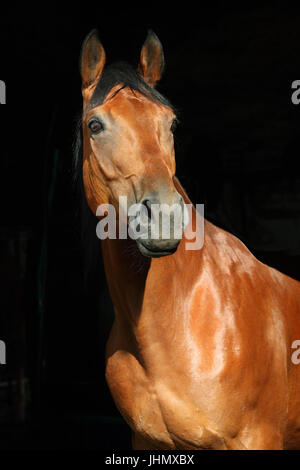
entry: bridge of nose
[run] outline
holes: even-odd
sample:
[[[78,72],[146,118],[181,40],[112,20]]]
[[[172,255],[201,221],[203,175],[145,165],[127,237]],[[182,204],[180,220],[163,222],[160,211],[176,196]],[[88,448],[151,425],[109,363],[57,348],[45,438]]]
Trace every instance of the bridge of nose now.
[[[132,92],[129,88],[124,88],[114,97],[102,106],[103,111],[109,115],[114,122],[119,123],[120,127],[124,132],[126,128],[131,139],[135,140],[137,147],[139,147],[146,164],[151,167],[160,158],[169,160],[169,153],[165,147],[169,145],[164,142],[165,130],[172,121],[174,114],[171,110],[150,100],[138,92]]]

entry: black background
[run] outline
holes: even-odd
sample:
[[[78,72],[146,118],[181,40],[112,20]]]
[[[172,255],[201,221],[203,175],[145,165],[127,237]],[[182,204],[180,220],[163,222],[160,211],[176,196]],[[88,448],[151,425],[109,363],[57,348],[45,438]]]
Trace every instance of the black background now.
[[[0,221],[1,265],[0,338],[7,344],[7,364],[0,367],[0,407],[0,448],[67,449],[130,449],[130,432],[115,408],[104,380],[104,346],[112,319],[112,311],[100,258],[93,274],[84,286],[84,256],[78,212],[80,202],[72,185],[72,143],[81,106],[80,79],[78,69],[78,58],[82,40],[93,27],[97,28],[109,62],[122,59],[136,65],[149,27],[154,30],[163,44],[166,62],[165,74],[158,88],[177,107],[180,123],[176,134],[177,174],[194,203],[205,203],[206,218],[240,237],[259,259],[300,280],[300,177],[298,171],[300,106],[291,104],[292,82],[300,78],[300,11],[282,2],[269,2],[235,7],[215,2],[198,7],[179,4],[162,13],[159,5],[116,5],[111,8],[83,3],[65,10],[47,4],[31,10],[27,5],[14,7],[0,17],[0,79],[6,82],[7,104],[0,107],[0,183],[1,217]]]

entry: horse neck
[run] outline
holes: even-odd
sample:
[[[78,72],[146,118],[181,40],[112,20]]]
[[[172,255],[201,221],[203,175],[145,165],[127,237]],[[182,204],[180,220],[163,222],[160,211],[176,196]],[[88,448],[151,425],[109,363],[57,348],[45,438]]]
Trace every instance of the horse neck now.
[[[132,323],[136,323],[137,318],[142,306],[146,280],[151,261],[140,254],[135,241],[130,239],[121,240],[119,239],[107,239],[102,241],[102,251],[105,270],[108,285],[110,293],[114,306],[116,319]]]
[[[102,241],[102,249],[104,265],[108,284],[115,311],[116,319],[123,322],[126,321],[133,325],[137,322],[143,304],[146,282],[149,272],[156,272],[164,267],[166,272],[170,272],[170,269],[174,270],[174,262],[172,263],[168,256],[164,258],[160,258],[159,268],[156,269],[152,260],[141,255],[134,240],[128,239],[107,239]],[[177,178],[174,176],[174,186],[184,199],[186,204],[192,204]],[[184,249],[178,249],[176,253],[176,262],[182,267],[184,261]]]

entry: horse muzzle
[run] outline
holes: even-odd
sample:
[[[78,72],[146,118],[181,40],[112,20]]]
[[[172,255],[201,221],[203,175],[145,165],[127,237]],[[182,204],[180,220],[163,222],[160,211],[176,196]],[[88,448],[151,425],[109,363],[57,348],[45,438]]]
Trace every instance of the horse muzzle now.
[[[183,199],[176,191],[170,201],[163,202],[153,195],[144,197],[140,203],[140,208],[139,219],[130,218],[140,230],[139,236],[135,237],[139,250],[143,256],[156,258],[173,254],[176,250],[182,238],[185,226],[187,225],[188,217]]]

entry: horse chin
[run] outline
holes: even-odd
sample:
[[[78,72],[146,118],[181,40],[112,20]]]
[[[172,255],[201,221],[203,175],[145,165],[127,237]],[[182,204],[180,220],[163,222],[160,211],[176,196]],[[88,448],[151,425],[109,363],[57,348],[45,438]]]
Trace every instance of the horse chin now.
[[[156,247],[151,246],[151,247],[146,246],[145,244],[138,240],[137,241],[137,245],[140,252],[143,256],[151,258],[157,258],[161,257],[168,256],[176,252],[179,242],[174,245],[174,246],[166,248],[167,247],[161,248],[156,246]]]

